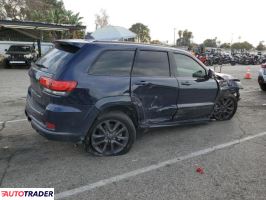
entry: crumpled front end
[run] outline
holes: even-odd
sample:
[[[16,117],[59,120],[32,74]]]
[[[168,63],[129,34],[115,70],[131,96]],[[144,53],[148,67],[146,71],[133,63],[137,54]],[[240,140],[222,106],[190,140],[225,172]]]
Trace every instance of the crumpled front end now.
[[[227,91],[228,91],[232,94],[238,99],[236,100],[240,100],[240,89],[243,89],[243,87],[239,79],[237,79],[230,75],[221,73],[215,73],[215,75],[220,87],[220,90]]]

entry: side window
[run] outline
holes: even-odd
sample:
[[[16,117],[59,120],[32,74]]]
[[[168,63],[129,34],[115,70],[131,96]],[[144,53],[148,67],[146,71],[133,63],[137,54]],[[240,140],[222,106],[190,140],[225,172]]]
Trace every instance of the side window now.
[[[180,54],[174,54],[174,58],[177,66],[176,67],[177,76],[182,77],[202,77],[206,76],[206,70],[199,64],[193,59],[188,56]]]
[[[134,67],[133,66],[133,71],[132,75],[135,76],[169,76],[169,65],[168,54],[167,52],[147,51],[139,51],[137,55],[137,56]]]
[[[90,74],[101,75],[113,75],[124,76],[128,76],[130,75],[131,67],[133,62],[134,56],[135,51],[110,50],[105,52],[104,52],[91,67],[89,71]]]

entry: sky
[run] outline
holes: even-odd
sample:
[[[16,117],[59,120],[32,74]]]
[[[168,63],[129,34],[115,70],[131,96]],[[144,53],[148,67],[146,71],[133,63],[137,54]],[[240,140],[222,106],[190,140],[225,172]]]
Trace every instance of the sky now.
[[[80,16],[84,17],[82,21],[87,27],[87,31],[91,32],[95,31],[95,14],[99,13],[101,9],[105,9],[109,17],[109,24],[117,26],[122,26],[126,28],[130,28],[132,24],[139,22],[144,24],[149,27],[152,40],[168,41],[169,45],[174,43],[174,29],[176,29],[176,39],[178,36],[177,31],[187,29],[193,32],[193,42],[201,43],[207,38],[216,38],[223,43],[239,42],[247,41],[256,46],[261,41],[266,41],[266,27],[265,23],[266,15],[266,0],[133,0],[97,0],[93,1],[85,0],[63,0],[66,8],[75,12],[79,12]]]

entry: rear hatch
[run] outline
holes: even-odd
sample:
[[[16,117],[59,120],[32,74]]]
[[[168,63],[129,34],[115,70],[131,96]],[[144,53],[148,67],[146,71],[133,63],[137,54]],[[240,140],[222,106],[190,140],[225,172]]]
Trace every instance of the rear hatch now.
[[[60,41],[55,43],[55,47],[48,52],[42,57],[34,64],[33,64],[29,71],[30,80],[31,84],[29,89],[28,100],[35,113],[34,117],[38,119],[36,120],[42,121],[42,116],[44,112],[47,105],[53,102],[53,98],[59,98],[49,94],[43,91],[43,87],[39,82],[41,77],[47,77],[53,79],[58,76],[58,72],[59,73],[66,67],[67,67],[69,62],[83,45],[79,43],[69,43],[65,41],[63,42]]]

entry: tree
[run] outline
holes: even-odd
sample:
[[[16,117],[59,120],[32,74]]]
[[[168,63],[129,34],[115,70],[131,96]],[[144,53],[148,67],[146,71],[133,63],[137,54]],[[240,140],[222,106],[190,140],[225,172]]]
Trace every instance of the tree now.
[[[133,24],[129,30],[135,33],[136,33],[138,42],[150,42],[151,38],[150,35],[150,31],[148,27],[148,26],[145,25],[141,23],[135,23],[137,24]]]
[[[264,43],[264,41],[260,41],[257,47],[256,46],[256,50],[261,51],[265,51],[266,50],[266,46],[262,43]]]
[[[109,24],[108,19],[109,21],[109,16],[107,15],[106,10],[102,9],[100,10],[100,14],[96,14],[95,17],[96,17],[95,21],[96,29],[101,28],[108,25]]]
[[[77,25],[81,24],[82,17],[79,16],[79,13],[74,13],[71,11],[65,9],[63,1],[59,0],[0,0],[0,18],[2,19],[9,18],[14,19],[35,21],[55,23],[73,24]]]
[[[59,0],[0,0],[0,18],[3,19],[9,18],[16,19],[34,21],[51,23],[62,24],[67,24],[82,25],[82,17],[80,17],[79,13],[74,13],[71,11],[65,9],[63,1]],[[49,31],[44,33],[44,38],[48,40],[56,39],[61,37],[68,38],[82,38],[84,35],[84,31],[64,32],[60,33],[60,32]]]
[[[25,17],[25,13],[26,1],[24,0],[0,0],[0,19],[4,19],[9,18],[19,20],[23,20]]]
[[[230,49],[231,47],[230,43],[224,43],[220,45],[220,48],[226,49]]]
[[[193,35],[191,31],[188,31],[187,29],[183,31],[181,30],[178,31],[179,39],[178,38],[176,42],[177,46],[190,46],[191,44],[191,40],[193,37]]]
[[[178,31],[179,38],[182,38],[183,35],[183,31],[181,30]]]
[[[207,47],[213,47],[213,48],[217,47],[217,37],[213,38],[215,39],[206,39],[203,43],[204,46]]]
[[[241,50],[239,49],[251,50],[253,47],[254,46],[246,41],[244,42],[240,42],[234,43],[231,45],[231,49],[236,49]]]

